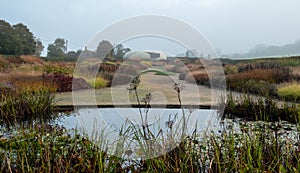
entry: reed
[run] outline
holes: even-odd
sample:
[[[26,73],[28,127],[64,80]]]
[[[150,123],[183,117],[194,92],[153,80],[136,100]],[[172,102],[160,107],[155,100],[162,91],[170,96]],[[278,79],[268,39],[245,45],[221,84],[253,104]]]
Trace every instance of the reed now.
[[[48,119],[48,120],[53,118],[53,109],[55,101],[54,95],[53,97],[48,90],[31,90],[27,91],[19,91],[9,92],[0,96],[0,114],[1,116],[0,123],[9,126],[26,121],[31,122],[35,120],[44,120]]]
[[[257,97],[251,96],[247,94],[240,95],[239,97],[235,97],[230,93],[227,98],[227,100],[221,99],[219,105],[220,107],[224,108],[224,114],[220,115],[222,119],[229,118],[240,118],[249,121],[268,121],[272,122],[277,121],[281,121],[281,120],[296,124],[300,122],[300,108],[298,104],[294,103],[290,103],[284,102],[280,104],[268,97]]]
[[[176,126],[176,119],[170,115],[169,119],[166,123],[167,132],[163,133],[159,129],[157,135],[149,127],[147,118],[150,107],[151,94],[147,94],[144,98],[138,95],[138,88],[140,81],[139,75],[132,82],[129,89],[133,92],[139,104],[145,104],[145,110],[139,110],[143,125],[136,125],[128,120],[118,131],[120,137],[132,137],[143,153],[139,159],[132,159],[133,153],[138,152],[133,149],[125,149],[128,144],[121,140],[116,141],[116,147],[112,149],[116,155],[109,155],[107,142],[109,135],[104,129],[98,133],[94,132],[94,136],[91,137],[77,130],[68,130],[58,125],[48,124],[44,122],[31,125],[20,125],[12,131],[5,131],[1,133],[10,135],[2,135],[0,139],[0,168],[2,172],[138,172],[257,172],[299,172],[300,166],[299,130],[298,121],[294,125],[283,122],[281,117],[273,117],[279,109],[275,103],[270,100],[264,99],[254,100],[246,95],[238,102],[230,94],[228,101],[220,102],[225,108],[225,116],[220,122],[220,127],[214,130],[199,131],[195,128],[193,134],[185,134],[186,123],[178,123],[184,126]],[[1,105],[6,105],[8,111],[19,114],[21,110],[12,111],[18,104],[22,105],[28,102],[32,103],[35,111],[34,116],[39,115],[40,107],[50,98],[48,93],[28,92],[21,93],[17,97],[11,96],[4,98],[17,98],[17,100],[3,100]],[[286,105],[280,113],[291,116],[297,113],[299,116],[299,110],[296,106],[290,108]],[[181,91],[184,87],[179,84],[174,84],[174,89],[178,96],[178,100],[181,105]],[[227,119],[244,114],[238,121]],[[162,147],[172,147],[173,149],[165,153]],[[178,145],[173,145],[175,139],[182,139]],[[148,157],[156,153],[161,154],[154,158]],[[254,117],[247,117],[253,112],[255,112]],[[272,122],[257,121],[253,120],[264,120]],[[189,117],[182,111],[185,118]],[[9,114],[4,114],[6,116],[10,119]]]

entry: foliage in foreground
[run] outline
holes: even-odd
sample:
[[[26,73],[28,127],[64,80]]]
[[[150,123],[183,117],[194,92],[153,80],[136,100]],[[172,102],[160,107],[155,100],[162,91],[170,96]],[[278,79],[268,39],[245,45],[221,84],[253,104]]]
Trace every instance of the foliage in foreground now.
[[[291,83],[287,84],[286,84],[278,87],[278,92],[279,96],[287,100],[298,101],[300,100],[300,84],[296,82]]]
[[[232,99],[227,103],[236,111],[228,114],[232,116],[234,115],[249,114],[254,111],[264,120],[272,120],[277,122],[273,123],[240,121],[240,125],[230,121],[221,121],[221,128],[211,131],[198,132],[196,128],[194,133],[189,136],[185,136],[180,144],[170,151],[155,158],[149,158],[141,157],[137,159],[132,159],[131,154],[139,151],[129,150],[123,150],[127,147],[121,141],[115,153],[122,152],[120,157],[108,155],[107,134],[98,134],[98,137],[93,140],[75,131],[68,131],[62,127],[44,124],[34,126],[29,128],[21,126],[14,131],[4,132],[0,139],[0,168],[2,172],[295,172],[300,171],[300,142],[299,127],[296,125],[285,126],[281,121],[283,119],[272,119],[273,113],[279,109],[276,104],[263,99],[258,102],[251,102],[251,99],[243,98],[241,110],[245,112],[239,112]],[[154,152],[160,152],[159,148],[154,147],[154,150],[147,145],[150,142],[157,142],[158,137],[153,134],[148,127],[147,120],[141,112],[142,126],[138,126],[131,124],[124,129],[119,130],[119,134],[123,136],[133,136],[140,148],[145,148]],[[151,99],[151,93],[144,98],[140,98],[137,94],[137,89],[140,81],[139,76],[132,81],[130,88],[134,93],[138,102],[144,102],[148,106]],[[178,95],[179,104],[181,104],[180,92],[183,86],[174,83],[174,88]],[[172,120],[165,123],[169,132],[176,129],[172,124]],[[296,111],[299,116],[299,109],[286,107],[285,111]],[[171,141],[173,137],[172,133],[166,133],[167,139]],[[258,105],[260,109],[250,109]],[[285,115],[296,115],[287,112]],[[297,123],[298,120],[292,119]],[[249,120],[245,118],[241,120]]]
[[[45,119],[49,119],[53,118],[53,109],[55,101],[54,96],[50,94],[49,90],[25,91],[12,91],[6,90],[8,91],[2,91],[5,93],[0,93],[0,117],[1,115],[0,123],[9,126],[15,123],[26,121],[30,122],[38,119],[42,120]]]
[[[232,94],[229,94],[226,101],[221,99],[220,102],[220,106],[224,109],[224,113],[222,116],[223,119],[228,118],[241,118],[246,120],[255,121],[267,121],[271,122],[278,121],[287,121],[291,123],[296,123],[296,124],[300,122],[300,106],[297,104],[284,102],[282,106],[278,105],[281,104],[269,98],[258,97],[247,95],[242,95],[234,98]]]
[[[187,172],[261,172],[265,171],[270,172],[296,172],[300,170],[300,166],[299,129],[285,130],[286,126],[280,127],[278,123],[270,124],[260,122],[251,124],[241,123],[238,125],[231,122],[225,122],[218,132],[196,132],[189,136],[177,147],[168,153],[152,159],[130,159],[130,152],[124,151],[123,157],[110,156],[106,151],[105,138],[100,138],[95,143],[75,131],[71,134],[64,129],[58,126],[45,125],[35,126],[18,131],[13,137],[0,139],[0,167],[3,172]],[[140,135],[140,141],[144,140]]]

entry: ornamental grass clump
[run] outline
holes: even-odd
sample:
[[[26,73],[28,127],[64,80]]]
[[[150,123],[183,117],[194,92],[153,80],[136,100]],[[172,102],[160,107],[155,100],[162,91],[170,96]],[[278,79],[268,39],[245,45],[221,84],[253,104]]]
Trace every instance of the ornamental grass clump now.
[[[53,115],[53,111],[55,100],[54,96],[50,94],[51,93],[47,90],[28,91],[9,91],[5,94],[0,94],[0,124],[4,124],[8,126],[13,125],[16,123],[20,123],[26,121],[42,120],[51,119]]]

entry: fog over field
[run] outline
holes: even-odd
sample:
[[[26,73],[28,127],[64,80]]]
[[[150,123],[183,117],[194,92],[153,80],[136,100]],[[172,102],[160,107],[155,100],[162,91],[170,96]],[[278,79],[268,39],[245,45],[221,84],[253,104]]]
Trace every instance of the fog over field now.
[[[218,0],[167,0],[163,1],[157,0],[150,1],[144,0],[113,0],[109,1],[99,0],[90,0],[86,1],[74,0],[66,0],[62,1],[58,0],[47,1],[29,0],[24,1],[12,0],[5,0],[1,2],[0,13],[0,18],[12,23],[16,23],[21,22],[28,26],[43,43],[46,46],[54,41],[58,37],[65,38],[69,42],[68,49],[71,50],[83,49],[88,40],[104,28],[114,22],[134,16],[146,14],[152,14],[169,16],[185,22],[203,33],[220,54],[247,53],[258,44],[264,44],[267,46],[282,46],[293,43],[300,38],[299,33],[300,28],[299,19],[300,13],[299,9],[300,5],[300,1],[296,0],[279,0],[275,1],[267,0],[228,0],[224,1]],[[147,43],[140,42],[137,44],[133,40],[132,44],[125,45],[135,50],[143,49],[163,49],[166,45],[162,42],[158,43],[149,48]],[[171,45],[168,52],[173,55],[186,51],[179,48],[175,45]]]

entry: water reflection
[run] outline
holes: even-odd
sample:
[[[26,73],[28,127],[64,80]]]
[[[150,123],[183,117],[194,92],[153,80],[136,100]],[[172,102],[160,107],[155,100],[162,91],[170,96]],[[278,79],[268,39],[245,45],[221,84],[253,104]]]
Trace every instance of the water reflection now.
[[[62,118],[58,119],[57,122],[68,129],[78,128],[79,129],[83,129],[86,133],[90,134],[96,130],[101,130],[105,126],[110,128],[114,131],[118,131],[126,122],[126,120],[135,125],[142,125],[141,118],[138,108],[82,108],[68,114],[62,113]],[[169,124],[171,119],[174,123],[173,127],[176,127],[182,123],[183,113],[181,109],[171,109],[153,108],[148,110],[141,108],[142,115],[145,120],[147,116],[147,121],[151,129],[154,133],[159,131],[161,129],[166,131]],[[184,109],[184,114],[187,120],[187,132],[190,133],[196,128],[199,130],[206,130],[209,128],[214,128],[218,127],[217,110],[210,110],[198,109],[192,110],[188,109]]]

